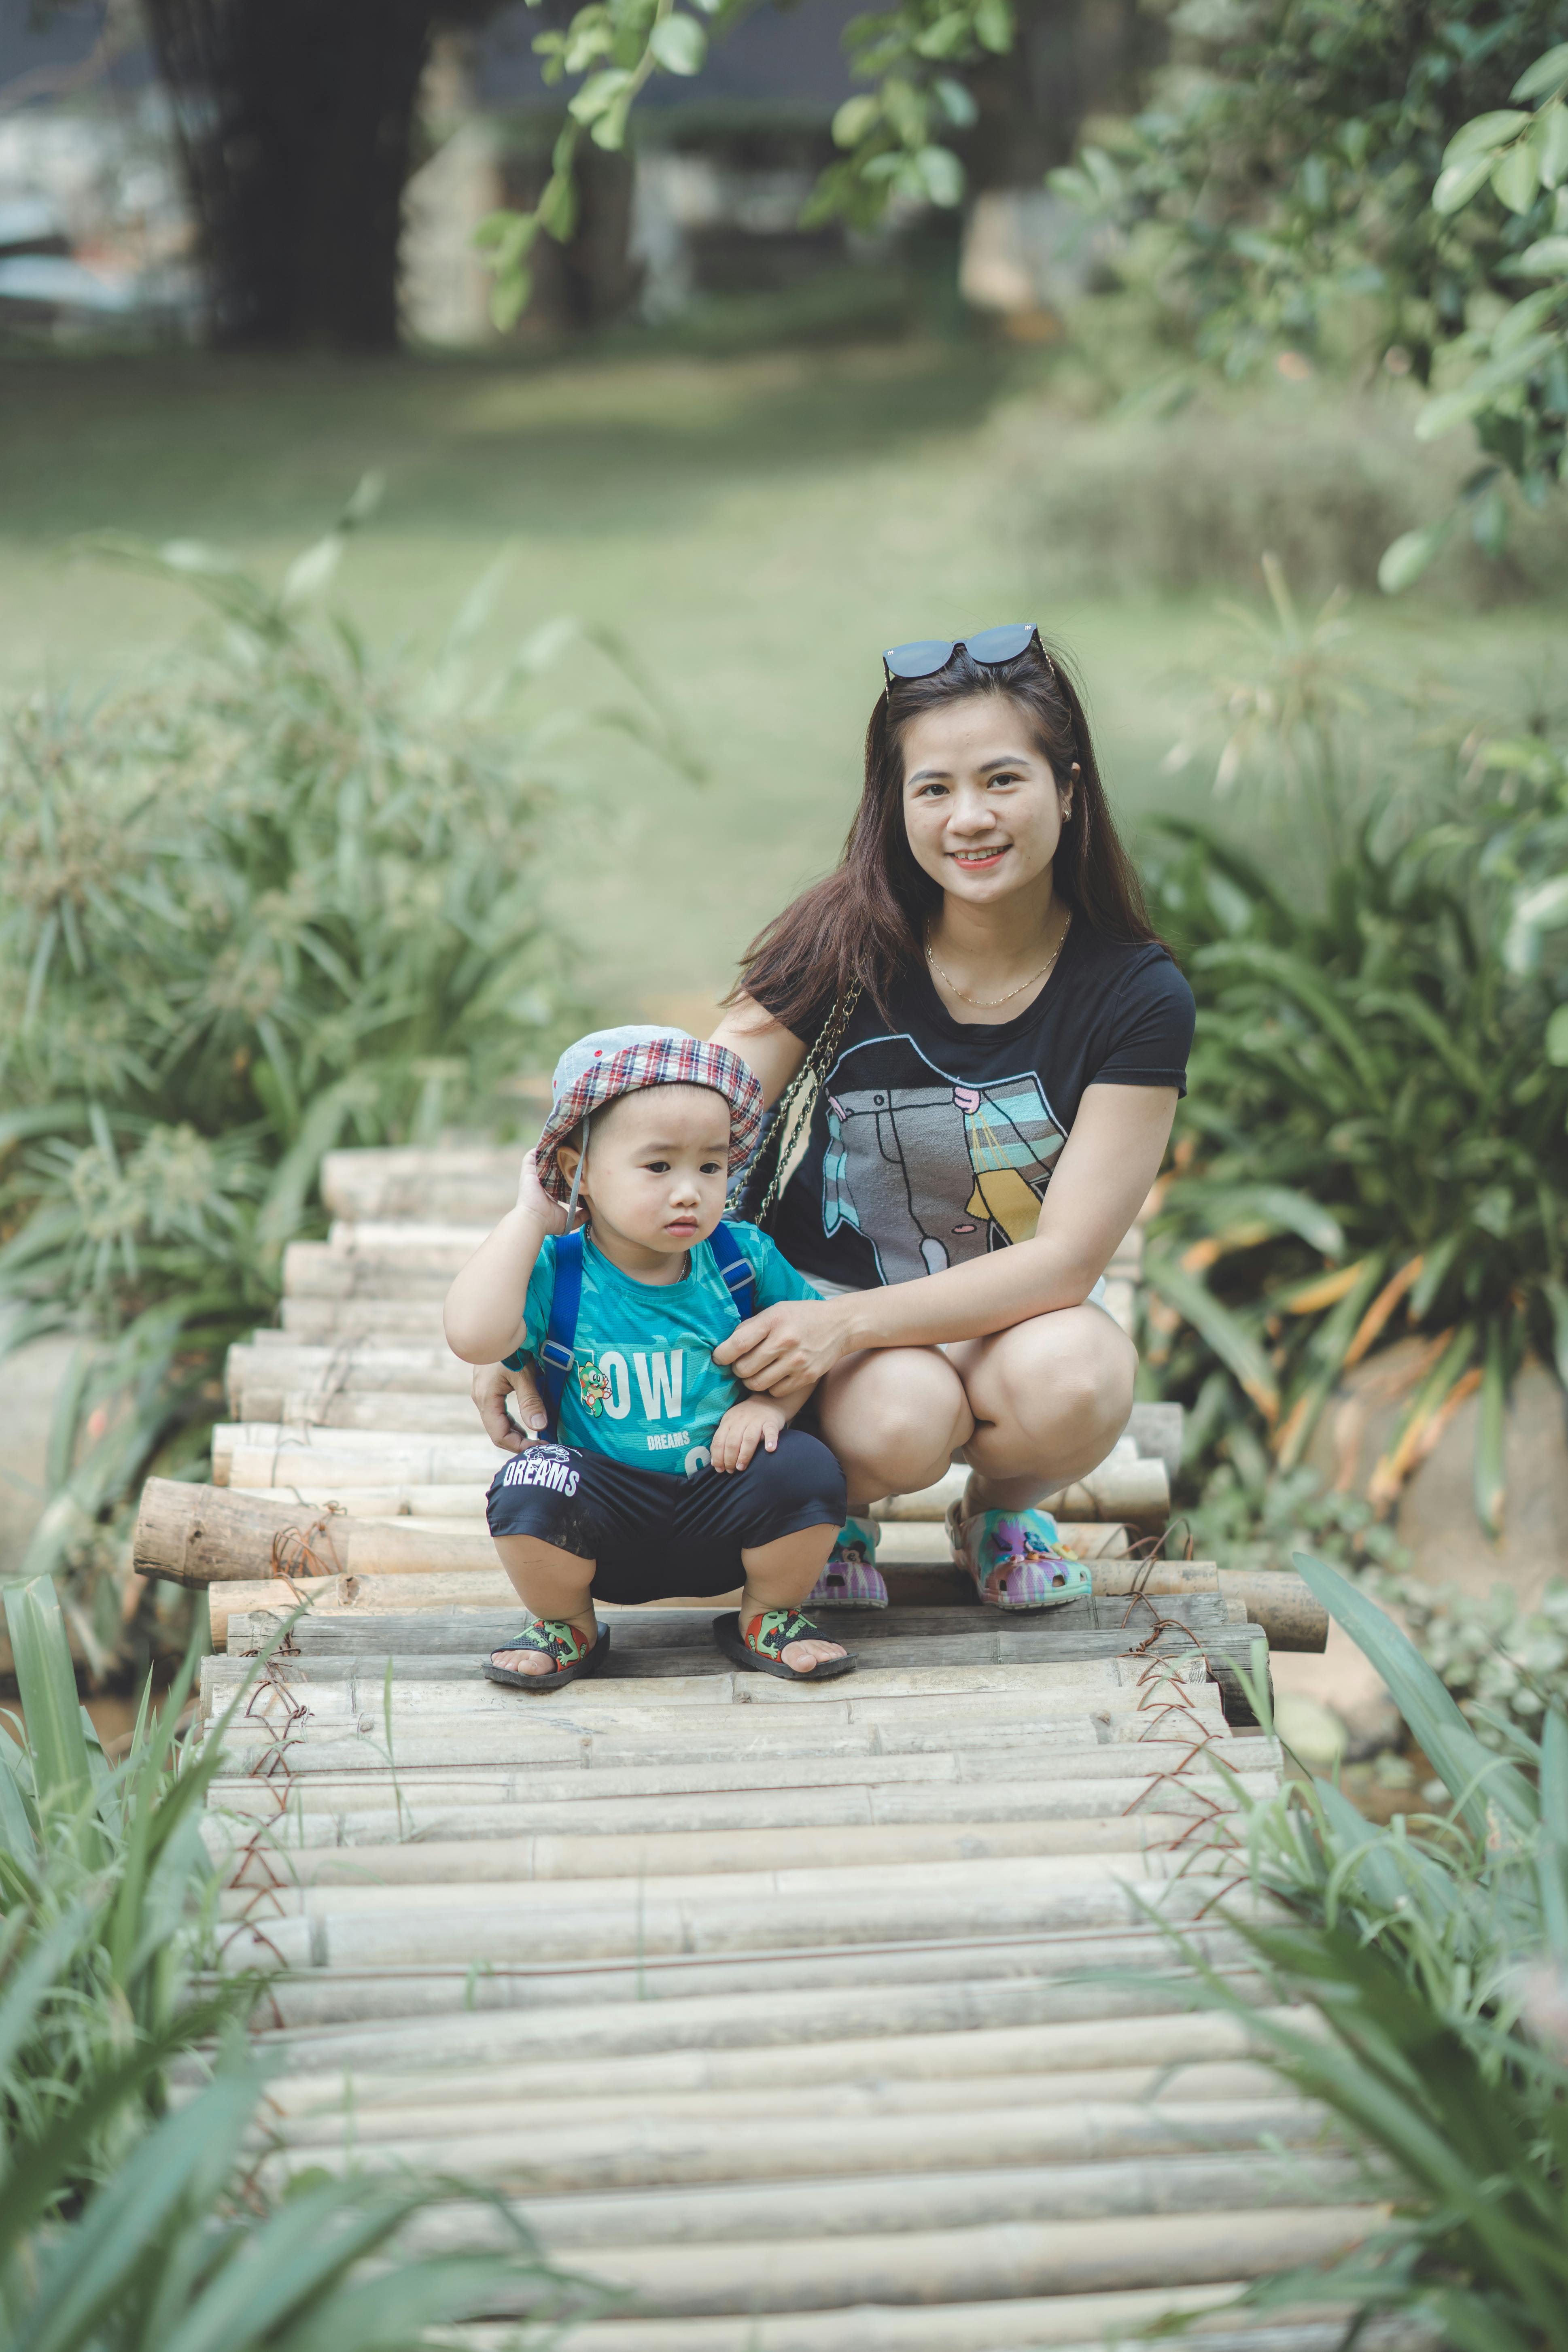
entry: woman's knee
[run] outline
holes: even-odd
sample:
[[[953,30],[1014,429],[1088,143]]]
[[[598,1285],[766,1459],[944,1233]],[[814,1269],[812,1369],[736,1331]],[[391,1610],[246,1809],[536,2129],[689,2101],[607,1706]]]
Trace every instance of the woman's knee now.
[[[1020,1324],[982,1344],[969,1370],[968,1395],[979,1425],[975,1442],[994,1449],[998,1443],[1033,1456],[1041,1449],[1054,1455],[1064,1451],[1076,1462],[1073,1475],[1100,1462],[1124,1429],[1134,1400],[1137,1352],[1120,1328],[1097,1308],[1084,1307]]]
[[[817,1414],[826,1444],[851,1471],[851,1486],[872,1471],[879,1493],[916,1490],[943,1475],[955,1446],[963,1443],[973,1425],[959,1374],[938,1350],[888,1349],[854,1360],[826,1381]]]

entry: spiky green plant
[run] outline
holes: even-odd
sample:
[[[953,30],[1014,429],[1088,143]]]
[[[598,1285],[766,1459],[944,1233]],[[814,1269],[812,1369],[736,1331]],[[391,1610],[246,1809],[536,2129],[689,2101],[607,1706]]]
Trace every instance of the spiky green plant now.
[[[7,1344],[60,1327],[82,1332],[87,1350],[63,1400],[47,1510],[22,1571],[90,1563],[105,1517],[147,1470],[193,1465],[216,1405],[223,1350],[272,1308],[284,1242],[320,1217],[315,1181],[322,1153],[336,1143],[431,1140],[450,1119],[494,1118],[499,1087],[541,1055],[576,1011],[574,972],[542,882],[542,837],[574,729],[607,724],[668,761],[685,755],[623,647],[569,622],[548,625],[506,660],[480,664],[480,633],[495,626],[500,574],[488,575],[424,670],[375,662],[352,628],[314,611],[363,500],[271,590],[213,549],[108,543],[106,552],[195,589],[222,625],[146,683],[102,700],[26,698],[0,725],[0,1300],[13,1302]],[[539,701],[541,675],[573,642],[589,638],[626,692],[616,706],[580,714]],[[96,1666],[120,1640],[115,1594],[93,1596],[79,1579],[78,1638]]]
[[[1406,1332],[1422,1340],[1401,1420],[1373,1481],[1372,1500],[1385,1506],[1464,1396],[1480,1391],[1474,1493],[1481,1524],[1494,1530],[1503,1512],[1503,1421],[1510,1381],[1530,1349],[1568,1375],[1568,973],[1560,948],[1568,917],[1568,760],[1544,740],[1498,740],[1424,796],[1394,764],[1367,782],[1345,740],[1363,726],[1352,703],[1324,689],[1322,648],[1313,652],[1311,694],[1290,692],[1303,635],[1286,600],[1274,665],[1244,700],[1247,753],[1261,740],[1297,791],[1278,816],[1291,864],[1247,852],[1213,824],[1165,820],[1151,867],[1158,919],[1182,957],[1199,1003],[1197,1034],[1172,1175],[1151,1229],[1148,1273],[1157,1301],[1149,1352],[1167,1391],[1194,1402],[1199,1436],[1249,1417],[1282,1469],[1300,1463],[1327,1400],[1346,1369]]]
[[[1244,2013],[1271,2063],[1291,2084],[1345,2119],[1361,2145],[1397,2168],[1391,2224],[1340,2263],[1262,2282],[1245,2299],[1267,2306],[1317,2302],[1421,2315],[1462,2352],[1564,2352],[1568,2345],[1568,2065],[1560,2013],[1568,1976],[1568,1716],[1552,1709],[1538,1741],[1503,1725],[1509,1755],[1489,1751],[1405,1634],[1352,1584],[1307,1554],[1296,1555],[1300,1573],[1382,1675],[1449,1798],[1446,1812],[1374,1828],[1330,1781],[1289,1785],[1273,1801],[1241,1805],[1251,1885],[1274,1899],[1275,1916],[1234,1918],[1280,2001],[1303,2003],[1302,2022],[1237,2001],[1235,1989],[1183,1943],[1203,2003]]]
[[[254,2144],[265,2074],[247,2057],[237,2032],[253,1991],[243,1979],[210,1970],[215,1875],[199,1833],[202,1803],[221,1750],[216,1738],[193,1754],[173,1729],[195,1656],[154,1721],[144,1703],[125,1762],[110,1768],[78,1704],[63,1622],[47,1580],[7,1592],[6,1613],[26,1718],[0,1734],[0,2336],[10,2352],[416,2352],[435,2324],[526,2304],[590,2313],[606,2300],[587,2283],[559,2278],[502,2205],[500,2241],[421,2256],[396,2244],[407,2222],[461,2185],[431,2179],[301,2179],[280,2199],[269,2198],[255,2176]],[[169,2067],[205,2057],[210,2080],[181,2103],[170,2098]]]

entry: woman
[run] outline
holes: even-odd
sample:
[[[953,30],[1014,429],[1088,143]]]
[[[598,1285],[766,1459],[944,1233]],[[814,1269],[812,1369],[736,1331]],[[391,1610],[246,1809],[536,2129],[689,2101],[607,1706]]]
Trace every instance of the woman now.
[[[1096,1466],[1125,1426],[1132,1398],[1136,1352],[1093,1293],[1158,1172],[1184,1080],[1194,1021],[1191,992],[1149,926],[1136,877],[1115,834],[1078,690],[1031,625],[893,648],[867,733],[864,794],[837,869],[798,898],[753,943],[715,1040],[743,1056],[775,1102],[816,1047],[824,1079],[804,1151],[787,1175],[773,1230],[787,1258],[826,1296],[777,1305],[745,1323],[716,1354],[761,1394],[817,1381],[814,1423],[847,1473],[850,1515],[810,1605],[885,1603],[867,1507],[879,1496],[932,1485],[958,1454],[971,1475],[948,1519],[953,1549],[985,1601],[1006,1608],[1052,1607],[1088,1588],[1037,1499]],[[538,1409],[520,1377],[491,1369],[476,1377],[475,1398],[492,1436],[506,1444],[505,1391],[518,1385],[526,1419]]]

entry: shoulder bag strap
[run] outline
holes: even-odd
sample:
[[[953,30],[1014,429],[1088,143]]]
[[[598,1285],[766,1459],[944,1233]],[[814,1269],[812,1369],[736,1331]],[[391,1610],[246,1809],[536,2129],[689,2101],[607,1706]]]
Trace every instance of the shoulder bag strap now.
[[[765,1231],[767,1217],[776,1206],[795,1147],[809,1125],[828,1074],[862,992],[861,983],[855,981],[837,999],[826,1023],[809,1050],[801,1068],[775,1108],[773,1121],[780,1140],[770,1180],[752,1221]]]
[[[574,1362],[574,1342],[580,1307],[583,1278],[584,1228],[579,1226],[558,1239],[554,1255],[554,1278],[547,1332],[540,1351],[540,1386],[548,1416],[546,1438],[556,1441],[560,1409],[565,1382]]]

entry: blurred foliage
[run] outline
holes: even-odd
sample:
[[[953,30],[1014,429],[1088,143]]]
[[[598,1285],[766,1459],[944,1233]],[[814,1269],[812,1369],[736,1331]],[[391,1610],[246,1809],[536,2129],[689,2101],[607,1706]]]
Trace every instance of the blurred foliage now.
[[[1247,1874],[1269,1908],[1232,1909],[1227,1919],[1265,1979],[1264,2007],[1252,1983],[1222,1973],[1180,1935],[1173,1937],[1199,1981],[1198,2002],[1244,2019],[1284,2083],[1331,2110],[1380,2168],[1367,2188],[1388,2203],[1372,2235],[1338,2259],[1277,2274],[1247,2288],[1242,2304],[1272,2312],[1328,2304],[1354,2313],[1347,2342],[1377,2313],[1419,2315],[1444,2343],[1476,2352],[1568,2352],[1568,1716],[1554,1708],[1538,1738],[1508,1732],[1506,1758],[1487,1750],[1413,1644],[1371,1602],[1331,1570],[1302,1553],[1300,1570],[1382,1675],[1449,1800],[1444,1811],[1373,1828],[1330,1780],[1289,1783],[1268,1801],[1241,1801]]]
[[[145,1699],[124,1760],[111,1767],[78,1698],[66,1631],[47,1579],[7,1591],[6,1614],[27,1721],[0,1731],[0,2337],[11,2352],[418,2352],[435,2325],[525,2302],[548,2324],[565,2312],[595,2316],[609,2300],[589,2284],[555,2273],[502,2200],[481,2198],[489,2241],[410,2256],[395,2242],[412,2221],[463,2185],[422,2175],[334,2178],[315,2166],[276,2193],[258,2165],[265,2081],[237,2031],[257,1993],[255,1979],[220,1970],[216,1922],[216,1877],[201,1831],[220,1748],[176,1738],[175,1721],[197,1664],[195,1648],[155,1720]],[[170,2098],[176,2066],[187,2095]]]
[[[1213,824],[1163,821],[1150,870],[1156,919],[1187,969],[1200,1007],[1189,1094],[1179,1113],[1173,1164],[1149,1231],[1147,1359],[1165,1391],[1193,1403],[1199,1449],[1237,1417],[1286,1471],[1300,1464],[1325,1403],[1345,1372],[1400,1334],[1417,1336],[1400,1419],[1368,1492],[1385,1508],[1468,1394],[1479,1391],[1474,1496],[1481,1526],[1494,1530],[1502,1517],[1504,1416],[1509,1386],[1528,1348],[1568,1375],[1568,759],[1543,737],[1467,741],[1440,788],[1425,772],[1365,774],[1366,688],[1331,610],[1303,625],[1276,571],[1275,614],[1252,659],[1225,680],[1222,782],[1260,767],[1272,783],[1290,867],[1252,857]]]
[[[852,18],[843,36],[852,71],[874,86],[843,102],[834,120],[833,135],[845,158],[826,171],[802,217],[806,226],[840,215],[858,226],[873,226],[892,199],[953,209],[963,201],[966,175],[947,135],[974,124],[977,106],[959,74],[963,66],[1010,51],[1016,32],[1012,0],[901,0],[896,7]],[[533,291],[528,258],[541,232],[567,244],[578,227],[578,199],[572,164],[583,135],[610,152],[625,147],[632,108],[654,74],[690,77],[703,69],[710,40],[749,13],[751,0],[695,0],[700,15],[675,8],[672,0],[589,0],[563,29],[547,29],[534,38],[547,84],[574,83],[546,182],[532,211],[498,210],[479,225],[476,240],[496,278],[491,315],[502,330],[515,324]]]
[[[221,619],[217,639],[146,686],[99,702],[31,699],[12,712],[0,744],[0,1302],[13,1301],[7,1344],[52,1329],[80,1331],[84,1348],[62,1396],[49,1466],[52,1498],[22,1567],[26,1574],[76,1561],[71,1619],[90,1665],[100,1671],[121,1637],[117,1597],[102,1585],[103,1519],[147,1471],[192,1465],[217,1406],[223,1350],[273,1307],[285,1242],[321,1222],[314,1187],[322,1153],[339,1142],[431,1141],[452,1118],[494,1119],[498,1087],[546,1052],[575,1012],[570,956],[544,903],[540,836],[565,738],[588,720],[617,727],[671,759],[679,748],[618,646],[596,641],[631,698],[597,711],[529,710],[526,690],[584,630],[552,623],[502,663],[481,667],[475,650],[502,586],[499,569],[482,582],[425,673],[377,666],[348,625],[311,617],[364,496],[272,593],[213,549],[100,542],[123,562],[189,583]]]
[[[1177,52],[1146,112],[1052,180],[1058,189],[1134,234],[1133,272],[1207,361],[1236,375],[1283,345],[1286,358],[1335,342],[1437,389],[1417,429],[1432,436],[1469,417],[1488,459],[1468,479],[1461,509],[1484,549],[1500,548],[1508,532],[1507,477],[1538,505],[1561,476],[1568,423],[1568,53],[1563,0],[1516,0],[1500,9],[1468,5],[1438,16],[1404,0],[1345,10],[1321,0],[1188,0],[1172,15]],[[1456,515],[1403,537],[1387,551],[1383,583],[1393,591],[1413,580],[1455,525]],[[1521,301],[1521,279],[1549,281]]]
[[[1169,352],[1105,350],[1100,337],[1110,301],[1082,302],[1070,318],[1071,343],[1053,362],[1045,395],[1014,402],[994,430],[1009,472],[1006,521],[1044,594],[1146,599],[1152,590],[1189,593],[1213,585],[1240,593],[1256,580],[1259,549],[1269,549],[1300,592],[1375,589],[1385,549],[1459,496],[1468,460],[1454,445],[1423,446],[1411,433],[1411,404],[1324,383],[1289,384],[1277,378],[1239,390],[1208,383],[1171,416],[1123,394],[1169,365]],[[1499,591],[1560,593],[1568,582],[1568,542],[1521,509],[1500,563],[1456,534],[1434,585],[1456,604],[1497,600]],[[1099,413],[1064,416],[1068,401]]]

